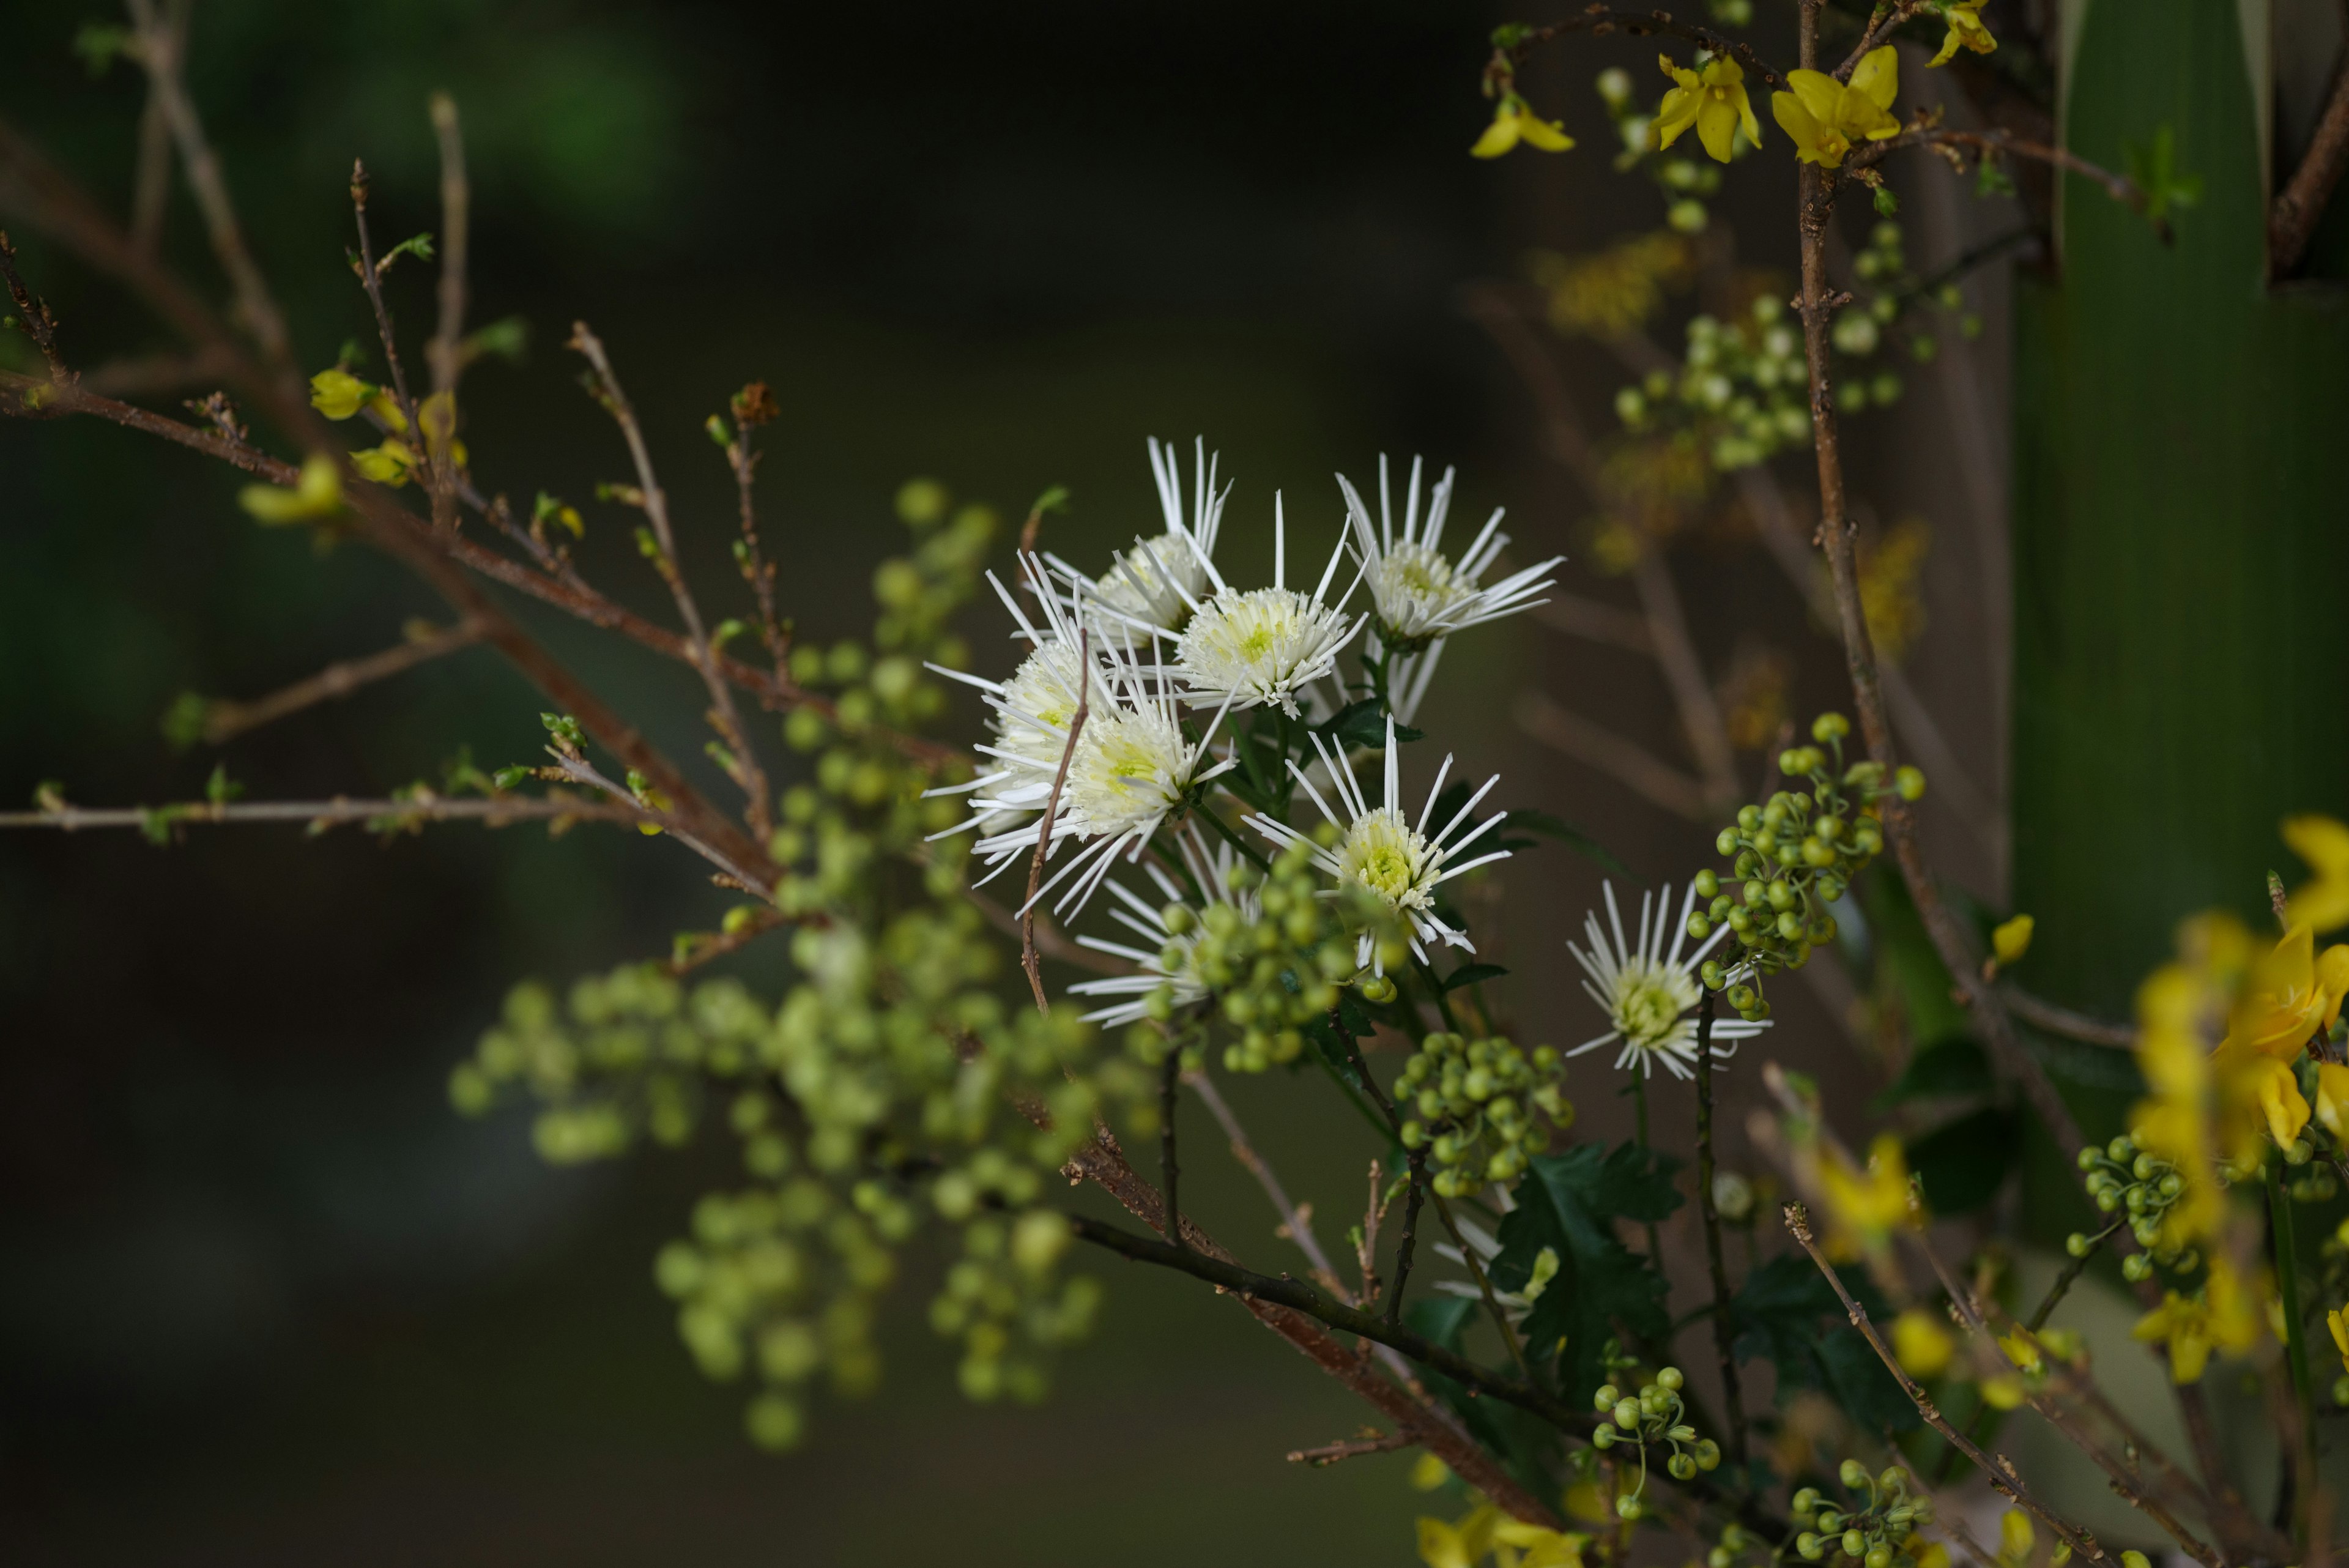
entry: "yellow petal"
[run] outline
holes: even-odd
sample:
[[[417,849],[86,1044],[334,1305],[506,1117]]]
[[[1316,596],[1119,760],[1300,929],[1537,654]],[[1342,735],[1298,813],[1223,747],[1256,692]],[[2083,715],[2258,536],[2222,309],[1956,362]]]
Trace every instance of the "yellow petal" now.
[[[243,508],[262,524],[274,525],[320,518],[332,514],[341,505],[341,472],[333,459],[323,453],[312,453],[305,462],[295,486],[288,488],[267,484],[246,485],[238,496]]]
[[[1525,143],[1538,150],[1556,152],[1570,150],[1576,144],[1574,139],[1565,134],[1560,122],[1546,121],[1528,112],[1523,118],[1519,132]]]
[[[2027,1394],[2023,1385],[2019,1377],[2002,1375],[1984,1380],[1980,1386],[1980,1393],[1983,1403],[1997,1410],[2007,1411],[2017,1408],[2026,1401]]]
[[[1696,118],[1700,140],[1709,155],[1719,162],[1729,163],[1737,125],[1737,117],[1732,105],[1717,99],[1703,102]]]
[[[1832,124],[1837,118],[1844,88],[1832,76],[1819,71],[1798,69],[1788,73],[1787,78],[1795,98],[1821,126]]]
[[[2291,816],[2284,821],[2281,834],[2288,846],[2319,875],[2349,876],[2349,826],[2329,816],[2313,814]]]
[[[1506,103],[1496,113],[1493,120],[1470,150],[1473,157],[1491,159],[1502,156],[1515,147],[1520,139],[1526,115]]]
[[[1451,1525],[1441,1520],[1423,1516],[1416,1521],[1418,1551],[1423,1562],[1430,1568],[1472,1568],[1473,1561],[1466,1553],[1458,1533]]]
[[[1862,58],[1850,78],[1850,87],[1882,109],[1889,109],[1898,91],[1898,56],[1895,48],[1889,45],[1872,51]]]
[[[1443,1485],[1452,1473],[1449,1467],[1433,1452],[1423,1451],[1414,1463],[1411,1475],[1411,1485],[1417,1490],[1432,1490]]]
[[[1920,1307],[1912,1307],[1899,1314],[1891,1325],[1891,1341],[1896,1358],[1903,1369],[1920,1381],[1931,1381],[1947,1369],[1957,1347],[1953,1337],[1930,1312]]]
[[[338,368],[320,372],[311,379],[311,400],[314,406],[328,419],[337,421],[352,418],[375,389],[367,384]]]
[[[2018,915],[1998,926],[1992,932],[1992,947],[2001,966],[2010,965],[2020,961],[2027,951],[2034,931],[2034,918],[2026,913]]]
[[[2318,1120],[2337,1137],[2349,1137],[2349,1066],[2321,1063],[2317,1068],[2317,1099],[2315,1112]]]
[[[1758,149],[1762,139],[1759,124],[1751,104],[1750,95],[1741,88],[1735,95],[1735,101],[1742,126],[1749,141]]]
[[[2261,1058],[2256,1067],[2258,1100],[2271,1133],[2279,1147],[2289,1147],[2299,1137],[2310,1117],[2310,1108],[2299,1089],[2292,1072],[2287,1065],[2271,1058]]]
[[[1692,88],[1674,88],[1664,96],[1652,124],[1660,148],[1669,148],[1674,140],[1698,120],[1702,102],[1699,92]]]

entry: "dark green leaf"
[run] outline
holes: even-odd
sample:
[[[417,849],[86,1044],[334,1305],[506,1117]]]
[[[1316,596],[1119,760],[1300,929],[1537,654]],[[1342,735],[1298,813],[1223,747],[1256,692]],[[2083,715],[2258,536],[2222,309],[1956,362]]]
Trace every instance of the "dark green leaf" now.
[[[1776,1367],[1780,1389],[1813,1388],[1832,1396],[1865,1430],[1909,1429],[1918,1423],[1917,1412],[1860,1334],[1851,1324],[1833,1288],[1806,1256],[1792,1252],[1769,1260],[1748,1276],[1732,1303],[1735,1353],[1741,1361],[1765,1357]],[[1884,1302],[1863,1274],[1844,1279],[1845,1285],[1873,1318],[1885,1315]]]
[[[1587,1399],[1603,1375],[1601,1351],[1609,1336],[1659,1344],[1669,1332],[1665,1280],[1648,1259],[1629,1250],[1613,1231],[1616,1219],[1661,1220],[1682,1201],[1671,1181],[1680,1162],[1628,1143],[1609,1152],[1595,1143],[1537,1159],[1515,1192],[1517,1206],[1502,1222],[1491,1277],[1502,1290],[1523,1289],[1542,1250],[1554,1250],[1560,1265],[1523,1326],[1528,1354],[1540,1360],[1557,1357],[1559,1391],[1570,1403]]]
[[[1506,975],[1510,971],[1502,966],[1487,963],[1473,963],[1461,966],[1441,981],[1442,989],[1446,992]]]
[[[2017,1160],[2021,1130],[2016,1114],[2005,1107],[1991,1105],[1953,1119],[1907,1143],[1904,1152],[1908,1162],[1922,1181],[1925,1201],[1936,1216],[1955,1216],[1981,1208],[1992,1199]]]
[[[1313,728],[1314,733],[1349,747],[1382,749],[1385,743],[1386,718],[1378,699],[1366,697],[1350,703],[1328,721]],[[1424,732],[1398,723],[1394,732],[1398,742],[1413,742],[1423,738]]]
[[[1989,1095],[1995,1085],[1988,1056],[1971,1037],[1961,1034],[1938,1039],[1914,1054],[1899,1079],[1872,1102],[1869,1109],[1880,1113],[1900,1103],[1925,1097],[1978,1097]]]

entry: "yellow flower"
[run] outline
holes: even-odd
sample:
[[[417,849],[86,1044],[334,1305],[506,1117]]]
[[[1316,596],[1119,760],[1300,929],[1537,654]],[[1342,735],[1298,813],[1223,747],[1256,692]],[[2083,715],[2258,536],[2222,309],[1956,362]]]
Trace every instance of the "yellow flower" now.
[[[2349,1067],[2323,1062],[2316,1068],[2317,1085],[2316,1118],[2338,1138],[2349,1138]]]
[[[387,438],[378,447],[354,452],[350,455],[354,468],[363,478],[397,488],[409,483],[411,470],[419,461],[412,449],[400,441]]]
[[[2020,961],[2026,953],[2033,937],[2035,924],[2033,917],[2026,913],[2017,915],[1995,928],[1992,935],[1994,954],[2001,967],[2009,966]]]
[[[2252,1295],[2222,1254],[2210,1259],[2208,1283],[2190,1299],[2173,1290],[2167,1293],[2162,1305],[2144,1316],[2132,1330],[2133,1337],[2147,1343],[2167,1342],[2174,1382],[2182,1386],[2200,1380],[2213,1349],[2238,1354],[2251,1349],[2258,1341],[2261,1315]]]
[[[1501,1515],[1488,1504],[1472,1511],[1454,1524],[1423,1515],[1416,1521],[1418,1548],[1421,1558],[1430,1568],[1471,1568],[1490,1551],[1494,1526]]]
[[[2313,868],[2315,877],[2294,892],[2287,904],[2286,918],[2293,925],[2304,924],[2320,932],[2349,924],[2349,827],[2328,816],[2304,814],[2285,819],[2282,834],[2288,846]]]
[[[1435,1490],[1450,1479],[1452,1472],[1447,1465],[1433,1452],[1423,1451],[1414,1463],[1409,1480],[1413,1489],[1423,1491]]]
[[[2332,1027],[2349,992],[2349,944],[2329,948],[2320,960],[2314,953],[2313,927],[2299,922],[2255,965],[2230,1019],[2230,1033],[2221,1051],[2253,1052],[2286,1062],[2297,1057],[2314,1033]]]
[[[2010,1566],[2028,1563],[2035,1542],[2035,1533],[2029,1517],[2019,1510],[2009,1510],[2002,1516],[1998,1553],[2000,1563]]]
[[[1504,1517],[1494,1523],[1491,1533],[1496,1545],[1520,1549],[1524,1554],[1516,1558],[1516,1568],[1582,1568],[1582,1551],[1591,1537],[1579,1533],[1556,1532]]]
[[[1928,64],[1932,67],[1943,66],[1962,47],[1979,54],[1986,54],[1996,50],[1997,42],[1978,15],[1985,0],[1953,0],[1944,16],[1949,29],[1940,51]]]
[[[2311,1109],[2301,1091],[2292,1067],[2269,1056],[2238,1057],[2230,1082],[2230,1096],[2245,1106],[2255,1106],[2279,1148],[2288,1148],[2299,1137],[2310,1118]]]
[[[1793,92],[1773,94],[1774,118],[1796,145],[1799,159],[1831,169],[1839,168],[1856,140],[1884,140],[1898,134],[1900,122],[1888,111],[1897,93],[1897,54],[1888,45],[1863,57],[1847,85],[1818,71],[1796,70],[1787,75]]]
[[[2349,1371],[2349,1319],[2340,1308],[2327,1311],[2326,1321],[2333,1339],[2344,1360],[2344,1371]]]
[[[1929,1310],[1914,1306],[1900,1314],[1891,1324],[1891,1342],[1897,1359],[1903,1369],[1920,1381],[1930,1381],[1946,1370],[1955,1354],[1955,1340]]]
[[[1889,1231],[1911,1220],[1910,1179],[1899,1138],[1891,1133],[1879,1134],[1871,1145],[1866,1172],[1855,1171],[1841,1152],[1833,1150],[1819,1167],[1821,1192],[1836,1227],[1829,1251],[1847,1257],[1859,1248],[1880,1248]]]
[[[292,489],[268,484],[246,485],[239,494],[240,505],[262,524],[274,525],[322,518],[333,514],[340,506],[342,496],[340,472],[334,460],[323,453],[313,453],[305,461],[295,485]]]
[[[1472,156],[1486,159],[1499,158],[1522,141],[1541,151],[1562,151],[1574,147],[1575,140],[1564,133],[1559,123],[1544,120],[1534,114],[1522,97],[1513,92],[1504,96],[1490,124],[1471,149]]]
[[[339,421],[352,418],[376,393],[376,388],[337,368],[320,372],[311,379],[311,402],[329,420]]]
[[[2010,1363],[2027,1377],[2035,1377],[2044,1372],[2044,1359],[2039,1345],[2028,1335],[2018,1330],[2001,1338],[1999,1343]]]
[[[1999,1411],[2011,1411],[2022,1406],[2027,1400],[2027,1391],[2022,1378],[2002,1374],[1985,1380],[1980,1385],[1980,1394],[1983,1403]]]
[[[1718,162],[1729,162],[1735,132],[1742,127],[1749,141],[1759,147],[1760,132],[1739,65],[1723,57],[1711,60],[1699,71],[1681,68],[1667,56],[1659,56],[1661,68],[1678,84],[1665,94],[1654,122],[1660,147],[1667,148],[1693,124],[1707,153]]]

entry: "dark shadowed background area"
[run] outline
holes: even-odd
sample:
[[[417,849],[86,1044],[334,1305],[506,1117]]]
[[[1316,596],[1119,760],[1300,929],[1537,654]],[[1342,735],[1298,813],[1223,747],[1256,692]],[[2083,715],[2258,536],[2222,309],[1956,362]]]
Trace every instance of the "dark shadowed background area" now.
[[[1180,1282],[1109,1267],[1111,1321],[1034,1410],[965,1404],[908,1281],[879,1398],[823,1407],[803,1453],[764,1458],[740,1438],[740,1390],[705,1385],[678,1345],[649,1263],[699,1190],[731,1179],[730,1150],[551,1171],[529,1149],[526,1117],[457,1118],[443,1085],[515,979],[570,977],[653,954],[719,909],[693,861],[635,835],[446,828],[382,846],[354,831],[200,830],[166,850],[127,835],[0,837],[0,1561],[33,1563],[992,1563],[1407,1562],[1408,1459],[1386,1455],[1312,1472],[1280,1454],[1350,1434],[1364,1413],[1229,1304]],[[308,366],[371,331],[343,261],[351,158],[374,171],[378,236],[434,227],[429,90],[459,97],[476,175],[475,318],[526,317],[529,357],[468,381],[468,437],[484,489],[586,498],[625,459],[560,346],[574,317],[595,325],[645,415],[701,576],[724,593],[731,483],[698,427],[744,380],[766,378],[781,405],[761,479],[786,603],[810,638],[864,631],[871,567],[900,538],[890,496],[916,473],[1017,515],[1050,483],[1073,493],[1048,542],[1088,562],[1156,523],[1143,438],[1206,436],[1236,476],[1226,555],[1258,566],[1276,488],[1310,546],[1335,537],[1334,468],[1366,475],[1381,450],[1462,464],[1464,511],[1509,505],[1519,560],[1566,550],[1572,592],[1629,603],[1579,560],[1587,500],[1542,459],[1517,382],[1457,302],[1466,283],[1516,275],[1528,244],[1571,251],[1657,223],[1653,189],[1612,177],[1586,82],[1601,57],[1652,70],[1634,47],[1529,77],[1592,149],[1579,159],[1472,163],[1488,8],[1480,5],[767,6],[413,1],[367,6],[202,0],[191,74]],[[191,797],[221,757],[168,749],[158,721],[177,692],[249,696],[392,641],[435,602],[387,562],[250,524],[227,471],[109,428],[0,425],[0,798],[16,806],[52,778],[85,805]],[[1682,751],[1652,665],[1517,620],[1456,646],[1423,721],[1511,797],[1583,824],[1645,877],[1686,873],[1709,836],[1516,736],[1508,699],[1529,680],[1673,757]],[[257,798],[375,794],[438,771],[460,742],[487,766],[535,756],[540,701],[487,653],[468,653],[234,742],[224,761]],[[70,45],[100,7],[4,0],[0,109],[119,210],[127,200],[141,84],[127,64],[92,79]],[[1598,1032],[1558,945],[1597,888],[1597,870],[1555,847],[1508,871],[1507,1004],[1529,1036],[1570,1044]],[[1752,624],[1799,650],[1798,689],[1830,699],[1836,662],[1742,539],[1686,552],[1697,641],[1719,668]],[[1232,1093],[1335,1236],[1359,1205],[1360,1130],[1309,1081],[1274,1078]],[[533,611],[531,620],[678,755],[698,753],[692,679]],[[18,240],[82,363],[164,346],[138,311],[32,234]],[[1920,682],[1973,692],[1979,602],[2003,587],[1964,565],[1933,583]],[[1204,1152],[1185,1195],[1242,1254],[1281,1267],[1259,1195]],[[660,614],[615,509],[588,507],[590,575]],[[1816,1002],[1789,987],[1777,1054],[1802,1060],[1827,1029]],[[1628,1121],[1596,1056],[1571,1085],[1589,1128]],[[1620,375],[1579,349],[1566,357],[1595,421]],[[217,296],[182,196],[168,247]],[[392,289],[404,325],[429,319],[426,274],[404,267]],[[1949,722],[1983,756],[1995,716],[1978,699]],[[777,995],[782,958],[769,947],[731,967]],[[1724,210],[1776,195],[1773,166]]]

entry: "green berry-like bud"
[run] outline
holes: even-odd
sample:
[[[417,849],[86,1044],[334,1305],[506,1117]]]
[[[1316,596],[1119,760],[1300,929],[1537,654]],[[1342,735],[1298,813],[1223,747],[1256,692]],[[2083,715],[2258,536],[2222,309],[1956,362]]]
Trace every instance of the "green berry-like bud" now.
[[[1814,739],[1824,743],[1842,739],[1850,733],[1849,722],[1840,713],[1829,711],[1818,715],[1811,727],[1811,733]]]
[[[1697,1467],[1692,1458],[1685,1453],[1675,1453],[1667,1460],[1667,1469],[1673,1479],[1684,1481],[1693,1479]]]
[[[2091,1249],[2090,1239],[2083,1232],[2075,1231],[2067,1236],[2064,1244],[2067,1254],[2075,1259],[2086,1258]]]
[[[1701,1440],[1695,1445],[1694,1453],[1695,1461],[1699,1469],[1707,1471],[1716,1469],[1720,1461],[1721,1452],[1718,1444],[1710,1438]]]
[[[1619,1518],[1627,1521],[1636,1521],[1644,1516],[1645,1509],[1641,1499],[1635,1494],[1618,1498],[1616,1511]]]
[[[1594,1447],[1603,1451],[1611,1448],[1617,1440],[1618,1437],[1617,1429],[1610,1425],[1602,1425],[1595,1430],[1592,1439]]]
[[[1684,1385],[1684,1376],[1679,1368],[1668,1366],[1660,1370],[1657,1376],[1657,1386],[1668,1392],[1678,1392]]]
[[[1857,1559],[1862,1558],[1866,1550],[1865,1538],[1857,1529],[1846,1529],[1841,1540],[1842,1550],[1846,1555]]]
[[[1815,1488],[1806,1487],[1797,1490],[1790,1501],[1790,1508],[1795,1514],[1809,1514],[1818,1507],[1821,1501],[1820,1495]]]
[[[1903,801],[1914,802],[1921,798],[1926,792],[1926,779],[1922,772],[1911,765],[1903,765],[1895,771],[1894,788]]]
[[[1712,869],[1708,868],[1698,872],[1693,880],[1698,898],[1710,899],[1719,895],[1720,889],[1719,878]]]
[[[1797,1535],[1795,1544],[1798,1554],[1807,1561],[1816,1562],[1821,1560],[1824,1555],[1824,1543],[1819,1536],[1807,1531]]]
[[[1635,1429],[1640,1420],[1640,1409],[1637,1401],[1630,1398],[1619,1399],[1612,1412],[1612,1419],[1617,1427],[1627,1431]]]
[[[1614,1384],[1602,1384],[1594,1393],[1594,1408],[1602,1413],[1611,1413],[1615,1405],[1623,1396]]]
[[[1864,1466],[1855,1459],[1847,1459],[1839,1466],[1838,1478],[1842,1485],[1848,1489],[1860,1487],[1868,1480],[1868,1473]]]

